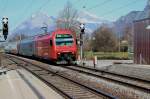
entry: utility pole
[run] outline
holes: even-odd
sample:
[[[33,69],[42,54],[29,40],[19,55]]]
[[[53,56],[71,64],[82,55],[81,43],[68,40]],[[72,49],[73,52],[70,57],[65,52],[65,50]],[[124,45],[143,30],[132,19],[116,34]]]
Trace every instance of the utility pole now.
[[[1,28],[0,31],[0,37],[4,34],[2,33],[3,31]]]
[[[84,29],[85,31],[85,25],[84,24],[80,24],[81,33],[80,34],[80,59],[83,60],[83,34],[85,34]]]
[[[119,32],[118,44],[119,42],[118,50],[120,53],[120,47],[121,49],[120,45],[121,47],[120,37],[121,39],[120,34]]]
[[[48,25],[45,23],[43,23],[44,26],[40,28],[44,30],[44,33],[47,33],[48,29]]]

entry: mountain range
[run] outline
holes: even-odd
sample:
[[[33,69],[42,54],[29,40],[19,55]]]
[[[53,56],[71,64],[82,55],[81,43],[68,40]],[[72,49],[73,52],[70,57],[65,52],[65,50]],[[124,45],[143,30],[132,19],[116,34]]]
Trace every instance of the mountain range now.
[[[121,33],[119,34],[123,35],[123,30],[124,32],[125,27],[130,26],[128,27],[132,26],[133,21],[149,17],[150,13],[150,0],[148,0],[147,4],[143,11],[132,11],[126,15],[125,16],[121,16],[119,19],[113,22],[108,21],[100,18],[98,17],[97,16],[85,11],[80,11],[79,14],[80,15],[77,20],[78,21],[85,23],[86,28],[86,32],[90,34],[95,30],[101,26],[102,24],[106,24],[110,27],[113,27],[116,34],[117,33]],[[52,16],[50,16],[44,13],[40,12],[33,15],[28,19],[22,23],[15,29],[12,32],[12,34],[25,33],[28,35],[35,35],[45,32],[40,28],[45,26],[48,27],[48,31],[50,31],[56,27],[56,23],[55,22],[57,18],[58,17]]]
[[[31,36],[36,35],[40,33],[40,34],[44,32],[42,29],[42,27],[48,27],[48,31],[50,31],[50,29],[54,29],[56,24],[55,24],[54,20],[56,20],[53,16],[49,16],[46,14],[39,12],[41,13],[37,13],[33,15],[25,21],[18,26],[17,28],[12,31],[13,36],[15,34],[21,34],[25,33],[26,35]]]
[[[13,34],[26,33],[28,35],[33,36],[31,35],[36,35],[40,33],[41,33],[45,32],[40,28],[46,25],[48,27],[48,31],[51,31],[49,30],[55,28],[56,24],[57,17],[52,16],[48,16],[47,14],[40,12],[41,13],[37,13],[33,15],[22,23],[15,29],[12,32],[13,35],[11,36],[15,35]],[[110,22],[106,20],[104,20],[98,17],[87,12],[82,11],[78,13],[80,13],[80,15],[77,20],[77,21],[85,23],[86,32],[91,34],[91,33],[103,24],[105,24],[103,23],[110,25],[108,26],[112,26],[112,22]]]
[[[147,3],[146,7],[142,10],[144,11],[132,11],[126,15],[125,16],[121,16],[119,19],[114,22],[114,26],[116,34],[117,33],[121,33],[121,35],[123,35],[125,28],[128,27],[133,28],[133,23],[134,21],[146,18],[150,17],[150,0],[148,0]]]

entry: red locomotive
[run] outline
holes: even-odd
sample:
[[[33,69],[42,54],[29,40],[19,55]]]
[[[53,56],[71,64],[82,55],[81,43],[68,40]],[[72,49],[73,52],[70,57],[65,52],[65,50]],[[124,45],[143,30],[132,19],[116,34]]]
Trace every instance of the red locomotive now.
[[[52,34],[43,35],[35,37],[35,44],[36,52],[35,50],[36,54],[34,54],[38,57],[39,57],[52,60],[53,61],[65,61],[69,62],[77,60],[76,59],[77,50],[76,39],[72,32],[69,30],[64,30],[60,29],[62,30],[57,30],[53,32],[52,33]]]
[[[23,55],[25,56],[36,57],[53,61],[54,62],[64,62],[71,63],[75,61],[76,61],[77,51],[76,37],[72,31],[67,29],[58,29],[54,31],[53,32],[41,35],[36,36],[32,38],[27,39],[19,41],[16,43],[14,44],[17,44],[17,51],[15,52],[19,52],[17,54]],[[17,53],[12,53],[15,54]]]

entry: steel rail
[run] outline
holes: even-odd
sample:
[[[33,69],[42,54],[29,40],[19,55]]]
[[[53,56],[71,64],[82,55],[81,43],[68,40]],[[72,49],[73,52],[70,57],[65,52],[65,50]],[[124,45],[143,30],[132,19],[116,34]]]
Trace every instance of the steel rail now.
[[[145,82],[149,84],[150,84],[149,81],[147,81],[136,78],[126,76],[117,74],[104,71],[101,71],[96,69],[90,69],[92,68],[89,69],[85,67],[86,68],[78,66],[80,68],[87,69],[89,71],[87,71],[79,69],[81,70],[77,69],[74,69],[76,68],[74,65],[74,68],[68,67],[70,66],[64,66],[63,68],[69,69],[74,71],[78,71],[76,72],[87,74],[95,77],[102,78],[107,80],[112,81],[116,83],[116,82],[122,84],[126,86],[130,86],[136,89],[142,90],[142,91],[150,93],[150,87],[148,88],[147,86],[147,88],[142,86],[138,86],[138,85],[127,82],[122,81],[120,80],[116,80],[116,79],[104,76],[102,75],[108,74],[114,76],[119,76],[121,78],[133,80],[134,81],[135,80],[139,81],[138,80],[144,83]],[[99,75],[101,74],[97,74],[95,73],[100,72],[103,74]],[[89,73],[90,70],[92,71],[90,72]]]
[[[122,84],[126,86],[130,86],[136,89],[143,90],[141,91],[148,92],[149,94],[150,90],[150,87],[144,88],[146,87],[135,85],[137,84],[133,84],[128,82],[124,82],[120,80],[118,80],[111,78],[96,74],[95,73],[108,74],[110,75],[119,77],[131,80],[135,81],[134,80],[147,83],[148,83],[149,85],[150,81],[142,79],[129,76],[124,75],[111,72],[110,72],[103,70],[93,68],[80,66],[72,66],[75,68],[71,68],[71,66],[58,66],[60,67],[76,71],[82,73],[90,75],[95,77],[102,78],[107,80],[112,81],[116,83],[116,82]],[[84,70],[75,69],[76,67],[86,69]],[[89,70],[90,72],[85,71],[85,70]],[[15,56],[15,57],[19,58],[16,56]],[[48,64],[45,62],[44,62],[44,63]],[[93,72],[92,74],[91,72]]]
[[[26,60],[24,60],[16,56],[15,56],[15,59],[18,59],[22,61],[31,64],[31,65],[35,66],[48,72],[50,72],[53,73],[53,74],[61,77],[79,85],[98,94],[100,94],[111,99],[119,99],[118,98],[110,94],[102,91],[102,90],[97,89],[84,85],[76,81],[74,81],[75,80],[70,79],[53,71],[50,71],[51,70],[46,69],[36,64],[34,64]],[[30,70],[30,72],[33,72],[33,73],[35,76],[39,76],[36,74],[33,71]],[[44,79],[40,78],[41,80],[44,80]],[[49,82],[45,81],[46,83],[49,83]],[[12,56],[11,56],[12,57]],[[13,60],[12,60],[13,61]],[[20,65],[20,64],[19,64]],[[26,67],[25,67],[26,68]],[[38,77],[39,78],[39,77]]]
[[[27,68],[26,67],[21,65],[15,61],[13,59],[9,58],[10,60],[17,64],[17,65],[22,67],[31,73],[36,77],[42,81],[43,82],[50,87],[55,90],[61,95],[65,98],[68,99],[74,99],[72,97],[58,88],[54,85],[44,79],[35,73],[31,70]]]

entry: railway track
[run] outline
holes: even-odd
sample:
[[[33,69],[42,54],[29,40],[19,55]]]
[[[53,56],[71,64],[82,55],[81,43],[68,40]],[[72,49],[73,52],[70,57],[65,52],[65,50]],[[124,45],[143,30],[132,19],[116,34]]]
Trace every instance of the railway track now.
[[[133,77],[131,77],[119,74],[106,71],[102,70],[100,70],[88,67],[78,66],[64,66],[63,68],[69,69],[75,71],[80,72],[78,73],[82,73],[96,77],[101,78],[108,80],[112,82],[118,83],[122,85],[129,86],[135,89],[141,90],[145,92],[150,93],[150,81],[137,78]]]
[[[111,84],[112,83],[113,84],[119,85],[120,87],[118,87],[120,89],[120,87],[123,87],[123,88],[128,88],[126,89],[127,92],[131,92],[132,93],[132,91],[133,91],[134,94],[134,91],[138,91],[138,93],[137,93],[137,98],[136,95],[135,96],[136,98],[133,98],[133,99],[137,99],[138,96],[138,94],[141,95],[141,98],[138,98],[138,99],[142,99],[142,98],[149,99],[149,98],[147,98],[147,97],[149,97],[149,93],[150,93],[149,87],[150,88],[150,84],[148,80],[143,80],[144,79],[134,78],[134,77],[129,77],[124,75],[116,74],[116,73],[108,72],[108,71],[98,70],[93,68],[89,68],[89,67],[83,67],[83,66],[55,66],[55,65],[52,65],[53,68],[50,68],[55,70],[55,67],[58,68],[56,69],[57,70],[59,71],[60,70],[60,72],[58,74],[63,75],[65,73],[65,76],[67,76],[68,78],[72,77],[71,78],[74,78],[75,76],[73,76],[71,73],[72,76],[68,77],[70,74],[69,75],[65,73],[67,71],[67,72],[73,72],[76,73],[77,75],[79,74],[80,75],[81,74],[82,75],[82,74],[85,75],[85,77],[93,77],[100,80],[106,81],[108,84]],[[125,98],[126,95],[129,96],[128,98],[134,97],[134,95],[132,96],[132,94],[127,93],[125,96],[124,93],[121,93],[124,92],[125,90],[123,89],[124,91],[120,92],[119,90],[118,91],[116,89],[117,93],[115,92],[115,90],[113,91],[113,90],[115,87],[113,88],[113,87],[111,87],[107,89],[107,86],[104,87],[98,87],[94,85],[93,87],[93,84],[89,82],[88,81],[86,82],[86,80],[85,79],[82,79],[83,80],[83,82],[81,81],[83,83],[85,82],[85,84],[86,86],[89,86],[96,89],[104,90],[106,93],[109,93],[115,96],[120,97],[121,98],[127,99]],[[44,63],[46,63],[46,64],[41,63],[44,65],[44,66],[41,67],[46,67],[47,68],[51,67],[47,62],[44,62]],[[23,58],[24,59],[28,61],[29,60],[29,61],[34,63],[34,61],[27,59]],[[80,82],[80,78],[79,79],[77,78],[77,79],[74,79],[76,81]],[[20,57],[17,57],[17,56],[12,56],[12,57],[16,57],[16,58],[20,59]],[[144,95],[144,97],[142,97],[142,95]],[[62,70],[65,70],[64,72]],[[139,91],[141,94],[139,94]]]
[[[59,74],[59,73],[56,72],[58,71],[54,71],[44,68],[43,68],[40,66],[36,64],[34,64],[28,61],[24,60],[20,58],[15,57],[15,58],[11,56],[12,57],[8,56],[10,57],[6,57],[8,58],[19,66],[21,66],[23,68],[27,70],[40,79],[44,82],[49,86],[56,90],[59,93],[63,96],[68,99],[117,99],[117,97],[115,97],[112,95],[102,91],[102,90],[95,89],[91,87],[85,85],[79,82],[77,82],[69,78]]]

